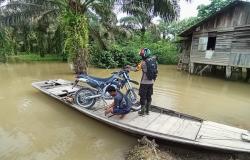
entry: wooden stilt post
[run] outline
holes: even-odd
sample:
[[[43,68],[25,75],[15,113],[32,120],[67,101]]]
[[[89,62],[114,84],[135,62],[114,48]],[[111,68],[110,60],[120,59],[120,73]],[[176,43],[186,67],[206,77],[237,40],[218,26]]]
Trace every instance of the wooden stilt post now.
[[[232,71],[231,66],[226,66],[226,78],[229,79],[231,78]]]
[[[194,74],[194,68],[195,64],[194,63],[190,63],[189,69],[189,73],[192,74]]]
[[[246,81],[248,81],[249,83],[250,77],[250,68],[247,68],[247,76]]]
[[[242,68],[242,78],[243,80],[247,80],[247,68]]]

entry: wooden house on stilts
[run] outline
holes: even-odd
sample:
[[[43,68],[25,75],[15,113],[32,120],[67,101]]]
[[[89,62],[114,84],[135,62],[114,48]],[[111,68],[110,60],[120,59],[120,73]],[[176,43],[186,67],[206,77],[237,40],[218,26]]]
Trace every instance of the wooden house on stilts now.
[[[191,74],[202,74],[203,71],[207,70],[211,70],[214,68],[221,68],[225,70],[225,74],[227,78],[231,77],[232,72],[236,70],[242,72],[243,77],[246,78],[250,76],[250,1],[236,0],[210,16],[206,18],[182,32],[179,36],[183,37],[183,42],[182,61],[186,63]]]

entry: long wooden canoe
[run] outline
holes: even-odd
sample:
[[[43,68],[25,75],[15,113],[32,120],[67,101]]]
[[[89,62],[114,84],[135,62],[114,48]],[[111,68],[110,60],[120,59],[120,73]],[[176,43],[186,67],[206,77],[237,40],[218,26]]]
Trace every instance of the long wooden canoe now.
[[[215,149],[219,150],[243,152],[250,152],[250,132],[246,130],[213,122],[202,119],[163,108],[152,106],[152,110],[149,115],[145,116],[138,116],[138,112],[131,112],[121,119],[117,116],[108,117],[104,115],[104,109],[103,105],[96,105],[91,109],[86,109],[79,106],[73,103],[68,102],[64,99],[69,94],[74,94],[80,87],[72,88],[73,83],[69,81],[59,79],[57,80],[51,80],[32,83],[32,86],[36,88],[46,94],[89,116],[100,121],[118,128],[122,130],[130,132],[134,134],[143,135],[166,141],[172,141],[187,144],[199,146],[205,148]]]

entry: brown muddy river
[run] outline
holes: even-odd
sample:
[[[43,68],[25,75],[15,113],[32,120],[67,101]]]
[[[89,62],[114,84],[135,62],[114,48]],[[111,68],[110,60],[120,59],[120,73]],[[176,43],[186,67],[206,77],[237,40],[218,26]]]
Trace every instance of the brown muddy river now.
[[[35,81],[61,78],[70,80],[74,80],[74,76],[69,69],[68,63],[36,63],[4,64],[0,65],[0,160],[57,160],[80,159],[106,160],[115,159],[115,160],[124,159],[124,154],[132,145],[136,143],[136,138],[113,128],[109,127],[82,114],[64,105],[32,88],[31,83]],[[203,118],[214,121],[247,129],[250,130],[250,84],[226,81],[223,79],[193,76],[176,71],[175,66],[160,66],[160,73],[154,88],[153,104],[169,108]],[[107,77],[114,70],[107,70],[91,68],[89,73],[93,75]],[[141,79],[139,73],[131,73],[131,77],[137,80]]]

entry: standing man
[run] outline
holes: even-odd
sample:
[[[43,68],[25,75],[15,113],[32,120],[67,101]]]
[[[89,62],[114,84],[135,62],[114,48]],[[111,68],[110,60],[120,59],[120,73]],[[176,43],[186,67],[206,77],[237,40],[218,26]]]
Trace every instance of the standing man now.
[[[148,48],[144,48],[140,50],[139,55],[141,56],[142,60],[137,67],[130,67],[131,70],[136,71],[142,70],[142,76],[140,84],[139,93],[140,97],[141,111],[138,112],[138,114],[142,116],[146,114],[148,115],[151,106],[153,90],[153,85],[155,80],[156,80],[158,72],[157,65],[156,57],[151,57],[151,53],[149,49]]]

